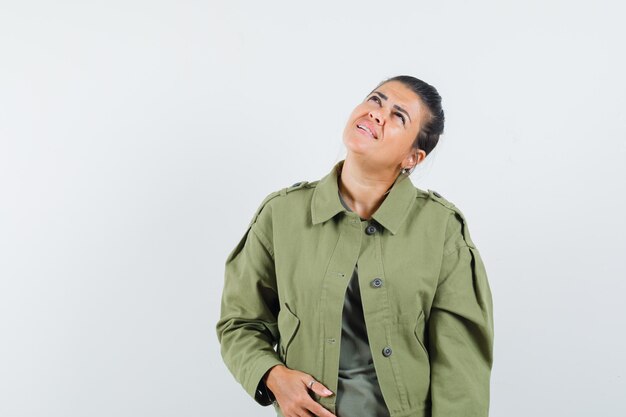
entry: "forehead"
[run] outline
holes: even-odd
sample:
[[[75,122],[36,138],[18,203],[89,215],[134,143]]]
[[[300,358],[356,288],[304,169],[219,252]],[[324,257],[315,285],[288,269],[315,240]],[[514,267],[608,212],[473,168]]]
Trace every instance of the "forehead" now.
[[[411,116],[415,120],[422,113],[423,105],[418,95],[402,83],[398,81],[389,81],[375,88],[370,94],[374,93],[376,91],[383,93],[387,98],[391,105],[395,104],[405,109]]]

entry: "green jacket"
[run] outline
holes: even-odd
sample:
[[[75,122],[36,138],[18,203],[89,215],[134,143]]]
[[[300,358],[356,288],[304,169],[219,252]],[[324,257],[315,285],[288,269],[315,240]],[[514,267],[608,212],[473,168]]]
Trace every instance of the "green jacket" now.
[[[343,159],[320,181],[298,183],[267,195],[257,210],[242,238],[226,259],[221,315],[216,327],[224,362],[239,383],[261,405],[274,404],[279,417],[282,413],[261,378],[276,363],[308,373],[335,393],[337,388],[343,302],[348,283],[357,261],[364,315],[375,367],[383,396],[392,417],[427,416],[437,417],[488,416],[493,344],[492,299],[485,268],[461,211],[434,191],[424,191],[414,186],[408,176],[400,174],[383,202],[369,220],[361,220],[357,213],[346,210],[339,200],[337,178]],[[334,413],[336,396],[322,397],[312,394],[318,402]]]

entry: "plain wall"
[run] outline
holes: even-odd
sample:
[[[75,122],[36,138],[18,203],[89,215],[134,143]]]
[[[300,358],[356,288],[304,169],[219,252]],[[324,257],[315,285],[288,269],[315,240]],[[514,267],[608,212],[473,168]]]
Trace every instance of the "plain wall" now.
[[[492,377],[491,416],[586,416],[620,417],[626,415],[624,264],[626,245],[626,117],[623,4],[613,1],[543,1],[267,2],[220,1],[1,1],[0,6],[0,415],[10,417],[252,416],[274,416],[273,407],[260,408],[222,364],[216,331],[226,255],[234,248],[262,199],[271,192],[302,180],[317,181],[345,154],[341,134],[350,111],[381,79],[407,73],[435,85],[441,94],[447,121],[439,146],[410,177],[418,188],[435,190],[462,209],[487,268],[495,303],[495,359]]]

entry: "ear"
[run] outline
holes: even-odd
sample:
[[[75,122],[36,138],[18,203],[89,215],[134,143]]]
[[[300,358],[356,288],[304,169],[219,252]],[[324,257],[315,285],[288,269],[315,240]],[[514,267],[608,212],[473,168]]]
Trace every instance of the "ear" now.
[[[412,148],[410,152],[404,160],[402,166],[405,167],[409,167],[411,168],[418,164],[422,162],[426,156],[425,152],[423,150],[415,148]]]
[[[426,158],[426,154],[424,150],[419,149],[416,153],[417,157],[417,160],[416,165],[420,163]]]

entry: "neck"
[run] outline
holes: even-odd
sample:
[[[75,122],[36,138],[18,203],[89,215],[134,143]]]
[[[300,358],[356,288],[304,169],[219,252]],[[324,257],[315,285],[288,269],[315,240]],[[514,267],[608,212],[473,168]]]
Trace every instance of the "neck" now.
[[[369,171],[360,164],[356,163],[350,158],[346,158],[343,163],[339,174],[338,183],[339,191],[347,205],[362,218],[369,219],[371,216],[382,203],[386,197],[398,174],[391,173],[386,176],[373,172]]]

